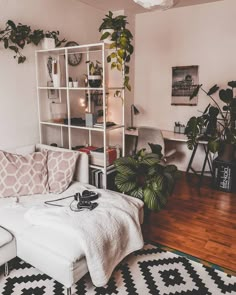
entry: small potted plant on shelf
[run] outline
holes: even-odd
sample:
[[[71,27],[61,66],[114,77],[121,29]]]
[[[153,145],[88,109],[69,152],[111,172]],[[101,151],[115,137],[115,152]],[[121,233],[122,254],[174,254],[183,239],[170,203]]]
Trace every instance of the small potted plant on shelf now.
[[[236,86],[236,81],[232,81],[227,84],[230,88],[218,90],[221,89],[216,85],[212,86],[209,91],[204,90],[201,84],[197,86],[190,98],[191,99],[197,95],[200,89],[212,100],[212,104],[208,105],[202,115],[197,117],[195,116],[191,117],[188,122],[186,127],[185,132],[188,138],[188,145],[189,149],[193,149],[199,138],[202,134],[208,142],[208,147],[210,151],[214,153],[218,152],[219,156],[219,159],[226,161],[231,161],[234,157],[235,148],[236,144],[236,130],[235,126],[236,114],[236,98],[234,98],[233,91]],[[219,91],[219,97],[220,101],[213,97],[213,94]],[[205,130],[203,135],[202,130]]]
[[[0,30],[0,42],[3,42],[5,49],[9,49],[14,52],[14,57],[18,62],[19,64],[25,62],[26,58],[21,51],[27,45],[32,43],[37,46],[39,45],[41,40],[43,40],[46,36],[50,36],[54,38],[56,42],[56,46],[60,46],[62,42],[65,42],[65,39],[61,40],[58,39],[59,31],[54,31],[50,32],[50,31],[45,32],[39,29],[33,31],[30,26],[19,23],[16,25],[12,20],[8,20],[6,24],[5,28]]]
[[[98,88],[100,87],[102,83],[102,79],[103,69],[100,62],[96,60],[96,62],[91,61],[87,61],[85,62],[89,65],[88,68],[89,75],[88,76],[88,83],[90,87],[94,88]]]
[[[65,39],[61,40],[59,40],[59,31],[47,31],[44,33],[44,37],[42,41],[42,47],[45,49],[53,49],[57,47],[61,46],[62,42],[63,43],[67,41]]]
[[[140,199],[144,201],[146,208],[157,211],[159,211],[166,205],[167,201],[173,190],[175,181],[178,175],[178,171],[176,165],[161,165],[163,155],[161,153],[161,146],[157,145],[152,145],[154,147],[152,153],[146,153],[145,149],[140,150],[138,153],[132,156],[124,157],[118,159],[114,162],[117,173],[115,179],[115,183],[119,191]]]
[[[127,20],[127,16],[121,15],[114,17],[111,11],[105,17],[102,23],[99,28],[99,32],[102,32],[101,40],[107,40],[108,37],[110,43],[109,47],[112,51],[107,57],[107,62],[111,64],[111,69],[116,69],[124,73],[124,79],[123,83],[125,87],[129,90],[131,90],[129,74],[129,68],[128,63],[129,63],[134,49],[132,44],[131,44],[133,37],[132,33],[126,27],[128,23]]]

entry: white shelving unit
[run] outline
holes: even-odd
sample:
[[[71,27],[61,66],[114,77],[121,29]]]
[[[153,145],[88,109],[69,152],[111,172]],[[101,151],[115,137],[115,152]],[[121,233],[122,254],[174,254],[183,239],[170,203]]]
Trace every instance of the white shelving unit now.
[[[108,83],[106,57],[108,51],[105,47],[105,43],[92,44],[69,47],[58,48],[47,50],[39,50],[35,52],[36,64],[37,93],[38,101],[38,109],[40,136],[40,143],[50,144],[55,142],[62,147],[71,149],[76,146],[87,144],[90,146],[93,145],[94,139],[101,141],[101,147],[109,147],[109,133],[115,130],[121,130],[121,142],[117,143],[121,147],[123,157],[125,154],[125,136],[124,99],[125,95],[123,87],[107,87]],[[103,127],[89,127],[72,124],[72,118],[75,116],[85,119],[85,109],[88,113],[93,111],[94,104],[92,96],[95,91],[102,97],[102,103],[101,107],[103,114]],[[99,60],[103,69],[103,76],[102,87],[96,88],[86,87],[83,82],[84,75],[88,73],[88,65],[85,61],[95,61]],[[107,115],[109,108],[108,100],[113,98],[113,93],[117,90],[121,91],[121,95],[123,98],[123,102],[121,99],[120,122],[113,126],[109,127],[106,126],[107,119]],[[49,56],[58,61],[60,72],[60,85],[57,87],[46,86],[51,79],[47,66]],[[52,103],[62,103],[66,105],[66,114],[67,124],[64,120],[60,121],[56,121],[52,118],[52,114],[50,110]],[[77,66],[70,66],[68,63],[68,55],[82,54],[82,62]],[[107,153],[104,153],[103,167],[94,165],[89,165],[93,168],[100,169],[106,176],[108,171],[112,166],[107,167]],[[69,87],[69,77],[75,76],[80,78],[79,87],[73,88]],[[51,90],[58,95],[52,99],[48,97]],[[107,177],[103,177],[103,187],[107,188]],[[86,103],[86,108],[80,105],[79,102],[82,98]],[[109,96],[107,99],[107,93]]]

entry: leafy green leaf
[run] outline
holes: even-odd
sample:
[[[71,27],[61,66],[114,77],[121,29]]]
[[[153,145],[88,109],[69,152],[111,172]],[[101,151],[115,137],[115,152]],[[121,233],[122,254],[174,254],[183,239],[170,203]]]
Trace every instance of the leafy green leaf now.
[[[7,49],[8,47],[8,43],[9,45],[8,40],[9,39],[5,38],[3,40],[4,44],[4,48]]]
[[[214,140],[209,140],[208,145],[209,150],[213,153],[215,153],[219,150],[220,144],[219,140],[217,139],[212,139]]]
[[[148,208],[156,211],[159,211],[161,208],[158,203],[157,200],[156,194],[153,191],[153,190],[147,187],[148,188],[145,188],[143,193],[144,195],[144,201]]]
[[[233,93],[232,89],[226,88],[228,89],[224,89],[220,90],[219,95],[220,99],[224,102],[228,104],[233,100]]]
[[[210,96],[219,90],[219,88],[216,83],[213,87],[211,87],[207,94],[209,96]]]
[[[144,196],[143,195],[143,189],[140,187],[138,187],[136,188],[130,192],[131,197],[132,196],[140,199],[143,200]]]
[[[123,165],[119,165],[115,167],[117,168],[116,169],[118,173],[120,173],[125,176],[125,175],[127,176],[131,175],[135,175],[135,172],[133,168],[132,170],[132,166]]]
[[[15,24],[12,20],[8,20],[7,22],[7,26],[8,24],[14,31],[16,29],[16,25]]]
[[[114,52],[112,53],[111,53],[110,57],[113,58],[117,57],[116,56],[116,53]]]
[[[18,52],[18,48],[15,46],[9,46],[9,49],[13,50],[16,54]]]
[[[125,193],[129,193],[131,191],[135,189],[136,185],[136,181],[131,179],[127,179],[127,176],[122,175],[118,173],[115,178],[115,184],[119,190],[120,191]]]
[[[120,64],[116,64],[117,70],[122,71],[122,66]]]
[[[191,100],[198,95],[198,93],[202,85],[203,84],[201,84],[197,85],[197,86],[194,90],[189,99]]]
[[[103,33],[100,39],[101,40],[107,39],[110,35],[110,33],[109,32],[105,32],[104,35]]]
[[[228,86],[233,87],[231,88],[236,88],[236,81],[230,81],[229,83],[228,81]]]

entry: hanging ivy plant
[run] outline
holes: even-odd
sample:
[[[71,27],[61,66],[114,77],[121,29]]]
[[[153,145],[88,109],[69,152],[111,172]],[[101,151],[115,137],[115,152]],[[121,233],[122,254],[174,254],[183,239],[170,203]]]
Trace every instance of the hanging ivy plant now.
[[[50,31],[45,32],[39,29],[33,31],[30,26],[19,23],[16,25],[12,20],[8,20],[5,29],[0,30],[0,42],[4,42],[4,48],[12,50],[14,53],[14,58],[18,60],[18,64],[25,62],[26,58],[21,51],[26,45],[32,43],[37,46],[44,37],[51,37],[55,39],[57,47],[63,42],[67,41],[64,39],[60,41],[58,38],[59,34],[59,31],[54,31],[50,32]]]
[[[107,16],[104,18],[102,23],[99,28],[99,33],[106,29],[111,29],[113,32],[104,32],[101,37],[101,40],[106,40],[109,36],[111,39],[111,43],[109,47],[111,49],[113,49],[111,54],[107,56],[107,62],[111,64],[111,69],[116,69],[124,73],[124,80],[123,82],[125,87],[130,91],[131,90],[129,74],[130,67],[129,69],[128,63],[130,62],[131,56],[134,50],[133,45],[131,44],[133,37],[132,33],[126,28],[127,23],[127,16],[120,15],[113,18],[113,14],[110,10]]]

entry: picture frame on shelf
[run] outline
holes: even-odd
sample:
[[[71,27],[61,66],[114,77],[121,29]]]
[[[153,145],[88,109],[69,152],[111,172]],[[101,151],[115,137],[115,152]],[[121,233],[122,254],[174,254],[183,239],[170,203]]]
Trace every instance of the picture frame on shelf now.
[[[57,89],[48,89],[48,99],[58,99],[59,97],[59,90]],[[48,81],[47,83],[47,87],[54,87],[53,82],[54,81]]]

